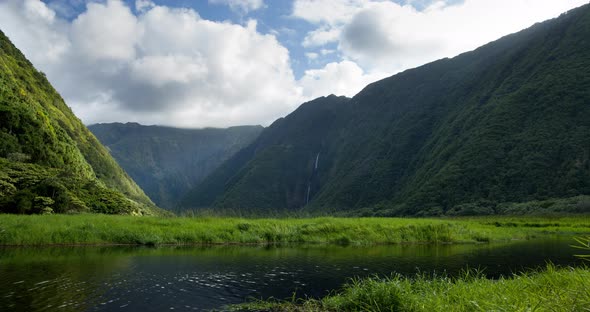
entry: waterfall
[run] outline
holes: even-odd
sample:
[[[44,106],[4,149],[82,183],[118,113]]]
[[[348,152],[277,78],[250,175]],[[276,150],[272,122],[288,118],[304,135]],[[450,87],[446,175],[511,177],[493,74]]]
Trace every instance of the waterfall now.
[[[311,190],[311,184],[313,176],[315,175],[318,168],[320,152],[319,151],[316,155],[314,166],[314,168],[310,177],[308,181],[307,193],[306,194],[305,201],[305,205],[307,205],[309,203]]]
[[[320,153],[318,151],[318,155],[317,153],[315,163],[314,170],[316,170],[318,169],[319,157]]]

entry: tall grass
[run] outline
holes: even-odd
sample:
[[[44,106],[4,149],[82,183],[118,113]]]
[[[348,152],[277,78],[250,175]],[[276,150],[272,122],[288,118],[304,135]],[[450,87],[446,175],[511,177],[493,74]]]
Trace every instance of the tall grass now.
[[[590,261],[590,236],[586,236],[588,237],[579,237],[575,239],[577,243],[577,245],[572,246],[575,248],[580,249],[586,252],[585,254],[580,254],[576,255],[577,257]]]
[[[549,265],[545,271],[519,274],[511,277],[491,280],[474,271],[468,271],[458,278],[442,277],[429,277],[422,275],[410,278],[397,275],[387,279],[371,278],[353,281],[344,287],[340,292],[319,300],[293,300],[289,302],[279,302],[263,301],[232,307],[237,310],[276,311],[447,311],[590,311],[590,271],[586,268],[559,268]]]
[[[391,244],[396,243],[461,243],[484,242],[517,239],[526,239],[543,235],[561,233],[590,234],[590,218],[585,216],[561,218],[491,218],[433,219],[367,218],[334,218],[330,217],[301,219],[251,219],[211,217],[207,218],[167,218],[120,216],[88,214],[89,215],[0,215],[0,245],[101,244],[127,244],[148,245],[171,244],[222,244],[226,243],[247,244],[276,243],[323,243],[347,245]]]

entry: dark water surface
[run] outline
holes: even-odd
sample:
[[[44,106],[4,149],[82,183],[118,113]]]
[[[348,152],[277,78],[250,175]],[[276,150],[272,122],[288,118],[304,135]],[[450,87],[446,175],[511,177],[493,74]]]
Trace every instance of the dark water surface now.
[[[246,246],[134,248],[118,247],[0,248],[0,311],[185,311],[217,309],[232,303],[241,303],[250,298],[288,298],[296,292],[297,296],[322,296],[346,283],[350,278],[374,275],[388,276],[394,272],[409,275],[419,272],[456,274],[465,268],[483,268],[488,276],[496,277],[544,266],[549,261],[559,265],[574,265],[580,263],[571,255],[577,252],[570,246],[573,242],[571,237],[554,237],[521,242],[461,245],[401,245],[364,247],[314,246],[260,247]]]

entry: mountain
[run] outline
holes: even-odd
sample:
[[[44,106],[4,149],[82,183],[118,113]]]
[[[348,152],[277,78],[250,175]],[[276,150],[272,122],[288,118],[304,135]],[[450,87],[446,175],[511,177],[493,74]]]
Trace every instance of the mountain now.
[[[222,211],[265,213],[270,211],[349,212],[371,215],[436,215],[454,213],[497,213],[505,203],[568,197],[590,193],[590,5],[586,5],[561,16],[450,59],[442,59],[371,84],[351,99],[321,98],[305,104],[290,115],[264,130],[255,142],[238,153],[210,175],[184,199],[183,206],[190,208],[208,207]]]
[[[134,182],[117,164],[108,152],[72,112],[48,81],[43,73],[36,70],[33,66],[0,30],[0,212],[18,213],[79,212],[91,212],[125,214],[159,214],[160,211]]]
[[[187,208],[208,207],[216,199],[221,207],[237,210],[245,210],[249,212],[270,213],[279,208],[296,209],[308,203],[307,195],[317,188],[319,175],[315,169],[320,156],[318,154],[328,143],[326,139],[335,128],[338,111],[347,107],[349,99],[332,95],[303,104],[293,113],[276,121],[262,132],[254,142],[234,155],[183,199],[181,206]]]
[[[145,126],[134,123],[93,124],[88,127],[99,140],[109,149],[111,154],[126,171],[158,206],[168,209],[174,209],[178,201],[189,190],[194,187],[225,160],[250,143],[259,135],[264,127],[258,126],[243,126],[224,129],[207,128],[203,129],[184,129],[156,126]]]

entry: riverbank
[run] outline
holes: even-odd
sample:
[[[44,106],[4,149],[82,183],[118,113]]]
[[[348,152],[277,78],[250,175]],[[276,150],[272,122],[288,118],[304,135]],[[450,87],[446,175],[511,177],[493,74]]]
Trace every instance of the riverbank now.
[[[358,245],[413,243],[471,243],[527,239],[552,234],[590,234],[590,216],[557,217],[488,217],[444,219],[368,218],[334,218],[330,217],[299,219],[184,218],[165,218],[120,216],[88,214],[86,215],[0,215],[0,246],[76,245],[166,245],[201,244],[257,244],[280,243],[306,243]]]
[[[418,276],[411,278],[396,276],[386,279],[370,278],[362,280],[355,280],[345,286],[336,294],[317,300],[295,300],[291,302],[279,302],[263,301],[230,307],[229,309],[255,311],[586,311],[590,305],[590,268],[559,268],[549,265],[546,270],[529,273],[522,273],[511,277],[492,280],[472,271],[455,278]]]

